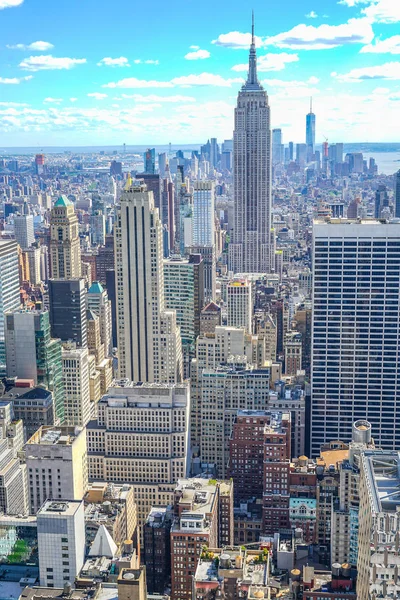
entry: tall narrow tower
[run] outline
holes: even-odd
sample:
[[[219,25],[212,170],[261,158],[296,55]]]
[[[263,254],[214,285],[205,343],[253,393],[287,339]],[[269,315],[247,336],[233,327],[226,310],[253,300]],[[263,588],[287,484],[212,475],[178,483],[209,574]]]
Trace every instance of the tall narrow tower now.
[[[257,61],[254,30],[254,16],[253,14],[252,39],[249,56],[249,68],[247,80],[239,92],[235,117],[233,153],[234,197],[234,228],[233,239],[229,249],[229,257],[230,269],[236,272],[270,272],[271,189],[271,145],[270,112],[267,94],[257,78]]]
[[[115,254],[118,344],[119,356],[119,376],[133,381],[174,383],[182,380],[182,353],[179,328],[176,323],[176,312],[165,310],[162,235],[163,226],[154,203],[153,193],[148,191],[145,186],[129,179],[122,195],[115,228]]]
[[[312,109],[312,98],[310,98],[310,112],[306,116],[306,135],[307,157],[307,161],[312,161],[315,150],[316,121],[316,117]]]
[[[73,203],[65,196],[60,196],[56,202],[51,212],[50,227],[50,255],[51,277],[54,279],[66,279],[77,278],[81,276],[81,259],[79,235],[79,225],[77,216],[75,212]]]

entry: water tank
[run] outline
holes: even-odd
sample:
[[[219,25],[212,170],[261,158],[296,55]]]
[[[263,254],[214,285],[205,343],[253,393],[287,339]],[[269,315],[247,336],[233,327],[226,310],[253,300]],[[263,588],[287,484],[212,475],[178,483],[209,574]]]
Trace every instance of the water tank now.
[[[219,564],[220,568],[225,569],[230,569],[231,567],[231,559],[229,554],[221,554],[220,556],[220,560]]]
[[[341,576],[340,575],[341,568],[341,564],[339,563],[333,563],[332,566],[332,576],[337,577]]]
[[[260,589],[254,593],[254,597],[261,600],[262,599],[265,597],[264,591]]]
[[[299,457],[298,462],[300,466],[306,466],[308,462],[308,457],[303,455]]]
[[[111,511],[111,502],[109,501],[104,501],[102,505],[103,507],[104,513],[105,511],[108,515]]]
[[[132,553],[133,551],[133,541],[129,539],[124,541],[124,550],[126,554]]]
[[[310,566],[306,565],[308,566],[303,566],[303,583],[306,585],[312,585],[312,584],[314,580],[314,567]]]
[[[66,581],[64,584],[63,591],[63,595],[66,596],[70,596],[72,591],[72,585],[70,581]]]
[[[352,437],[353,441],[364,444],[368,444],[371,442],[372,432],[371,425],[368,421],[364,420],[357,420],[353,425],[353,433]]]
[[[292,581],[299,581],[300,579],[301,573],[299,569],[293,569],[292,571],[291,569],[290,576]]]
[[[242,568],[243,561],[242,556],[238,555],[235,558],[235,568],[240,569]]]
[[[348,563],[343,563],[341,568],[342,570],[342,576],[346,578],[349,578],[351,574],[351,565]]]

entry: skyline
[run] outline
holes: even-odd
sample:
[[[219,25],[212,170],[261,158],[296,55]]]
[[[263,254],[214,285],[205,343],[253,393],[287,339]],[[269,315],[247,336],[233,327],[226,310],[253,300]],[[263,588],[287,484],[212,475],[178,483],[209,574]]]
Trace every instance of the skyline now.
[[[145,8],[139,8],[133,20],[120,18],[130,9],[127,0],[117,0],[113,5],[116,27],[110,26],[109,15],[98,11],[94,0],[88,0],[83,7],[75,0],[65,6],[55,6],[48,0],[38,4],[30,0],[0,0],[0,21],[3,31],[0,53],[0,131],[3,146],[18,146],[120,144],[123,140],[130,144],[193,143],[208,137],[232,138],[233,112],[239,90],[246,76],[248,48],[250,44],[251,10],[245,9],[235,0],[229,13],[223,3],[215,6],[206,0],[200,13],[189,2],[184,12],[176,5],[166,6],[158,0],[153,4],[156,18],[146,19]],[[324,136],[337,142],[337,134],[343,142],[397,142],[391,123],[395,121],[400,92],[400,37],[397,32],[400,15],[400,6],[388,0],[327,0],[321,13],[314,0],[298,3],[288,0],[285,15],[267,11],[261,0],[255,0],[253,6],[255,11],[259,77],[268,94],[271,107],[271,127],[283,129],[284,143],[304,140],[304,123],[311,95],[317,120],[316,144],[322,143]],[[179,28],[179,35],[174,35],[174,26],[181,21],[189,26]],[[64,25],[54,32],[54,18]],[[385,114],[384,123],[378,116]],[[195,21],[196,30],[189,25]]]

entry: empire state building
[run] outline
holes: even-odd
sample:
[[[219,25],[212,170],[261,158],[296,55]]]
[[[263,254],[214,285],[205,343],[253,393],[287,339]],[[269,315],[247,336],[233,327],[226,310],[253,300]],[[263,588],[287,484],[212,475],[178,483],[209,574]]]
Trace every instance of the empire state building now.
[[[234,204],[234,232],[229,248],[229,268],[236,273],[241,272],[265,273],[271,271],[271,145],[270,112],[267,94],[257,78],[257,61],[254,32],[254,19],[253,17],[252,40],[249,56],[249,68],[247,80],[239,92],[235,114],[235,123],[233,148]]]

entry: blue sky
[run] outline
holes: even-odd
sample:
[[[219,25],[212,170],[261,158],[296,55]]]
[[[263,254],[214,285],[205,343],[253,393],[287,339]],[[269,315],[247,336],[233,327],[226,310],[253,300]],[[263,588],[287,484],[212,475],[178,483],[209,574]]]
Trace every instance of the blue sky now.
[[[246,73],[252,7],[240,0],[201,1],[155,0],[151,2],[119,0],[0,0],[0,145],[5,146],[121,144],[201,143],[208,137],[228,138],[232,136],[233,112],[238,90]],[[305,117],[311,94],[317,119],[317,142],[325,136],[331,141],[400,141],[399,111],[400,101],[400,0],[286,0],[280,4],[266,0],[254,0],[260,78],[269,94],[273,127],[282,127],[284,141],[304,142]]]

